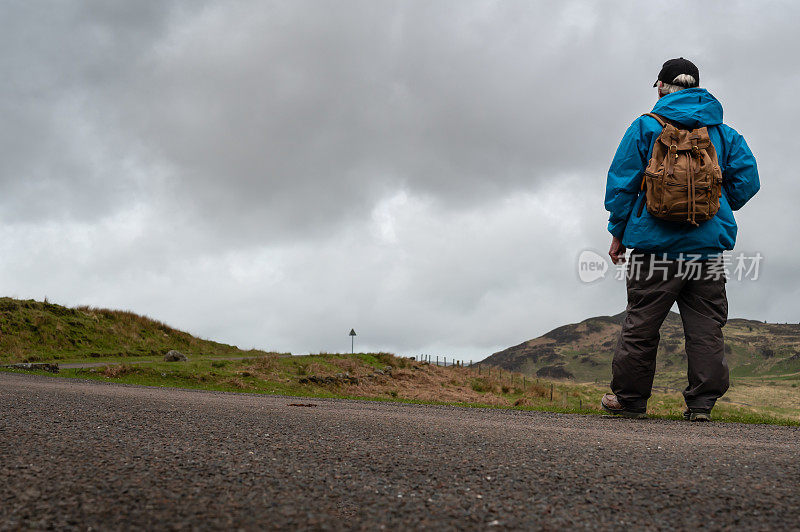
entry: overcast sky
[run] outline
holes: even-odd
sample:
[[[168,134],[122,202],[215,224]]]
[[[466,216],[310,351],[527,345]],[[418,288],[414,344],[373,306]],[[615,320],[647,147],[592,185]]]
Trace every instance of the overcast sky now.
[[[608,278],[586,285],[577,278],[577,257],[585,248],[605,253],[610,242],[603,203],[606,171],[626,126],[655,103],[654,80],[664,60],[683,55],[698,64],[702,84],[724,104],[726,122],[744,135],[758,160],[763,190],[736,216],[740,228],[736,251],[763,254],[759,279],[729,282],[730,316],[782,322],[800,321],[800,284],[797,280],[800,180],[797,175],[800,68],[800,5],[790,2],[381,1],[153,1],[39,2],[5,0],[0,6],[0,278],[2,295],[134,310],[203,337],[239,345],[297,353],[350,350],[349,329],[357,329],[356,349],[478,359],[564,324],[625,309],[624,283]]]

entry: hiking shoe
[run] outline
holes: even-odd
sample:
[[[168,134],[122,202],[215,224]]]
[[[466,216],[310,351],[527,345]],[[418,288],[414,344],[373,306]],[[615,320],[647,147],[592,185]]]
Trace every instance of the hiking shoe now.
[[[683,414],[684,419],[688,421],[697,422],[707,422],[711,421],[710,412],[712,412],[708,409],[693,409],[687,408]]]
[[[627,418],[638,419],[646,419],[647,417],[646,413],[627,410],[620,404],[617,398],[614,394],[605,394],[601,400],[601,406],[603,410],[613,415]]]

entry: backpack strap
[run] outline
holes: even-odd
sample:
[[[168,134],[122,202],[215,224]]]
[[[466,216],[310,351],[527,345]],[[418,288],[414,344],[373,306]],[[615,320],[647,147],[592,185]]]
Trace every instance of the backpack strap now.
[[[670,156],[667,157],[665,171],[667,175],[672,175],[674,170],[674,158],[671,156],[676,156],[677,152],[677,139],[674,131],[670,131],[670,141],[672,142],[669,146],[669,152]],[[668,122],[676,129],[683,129],[683,128],[672,123],[672,121],[654,113],[646,113],[641,116],[649,116],[657,120],[662,128],[662,133]]]
[[[654,113],[645,113],[640,116],[649,116],[657,120],[660,125],[661,125],[662,129],[666,126],[665,120],[660,116]],[[645,180],[643,174],[641,184],[640,191],[645,191]],[[641,215],[642,210],[642,206],[640,204],[639,213],[637,214]]]
[[[662,128],[666,126],[666,123],[664,119],[660,116],[654,113],[646,113],[641,116],[649,116],[657,120],[659,124],[660,124]]]

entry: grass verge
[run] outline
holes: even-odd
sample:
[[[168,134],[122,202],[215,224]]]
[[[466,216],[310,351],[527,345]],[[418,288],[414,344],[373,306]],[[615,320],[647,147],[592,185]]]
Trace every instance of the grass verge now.
[[[575,414],[600,415],[599,398],[607,389],[601,385],[534,379],[520,374],[484,368],[441,367],[383,353],[333,354],[322,353],[314,355],[284,357],[270,354],[242,360],[215,360],[207,358],[194,358],[185,363],[147,362],[136,364],[110,362],[103,367],[62,369],[58,376],[138,385],[218,391],[284,395],[312,398],[334,398],[472,407],[513,409]],[[720,402],[714,411],[714,421],[800,426],[800,409],[791,405],[755,407],[744,399],[776,391],[785,395],[792,383],[777,382],[774,386],[737,386],[734,395],[736,403]],[[649,401],[648,414],[657,419],[682,419],[683,399],[679,392],[658,392]]]

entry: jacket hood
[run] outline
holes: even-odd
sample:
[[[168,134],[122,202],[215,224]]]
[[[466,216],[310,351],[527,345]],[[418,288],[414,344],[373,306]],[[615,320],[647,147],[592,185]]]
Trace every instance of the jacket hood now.
[[[699,88],[692,88],[678,91],[660,98],[655,105],[652,112],[668,118],[688,127],[694,128],[722,124],[723,111],[722,106],[718,100],[705,89]]]

